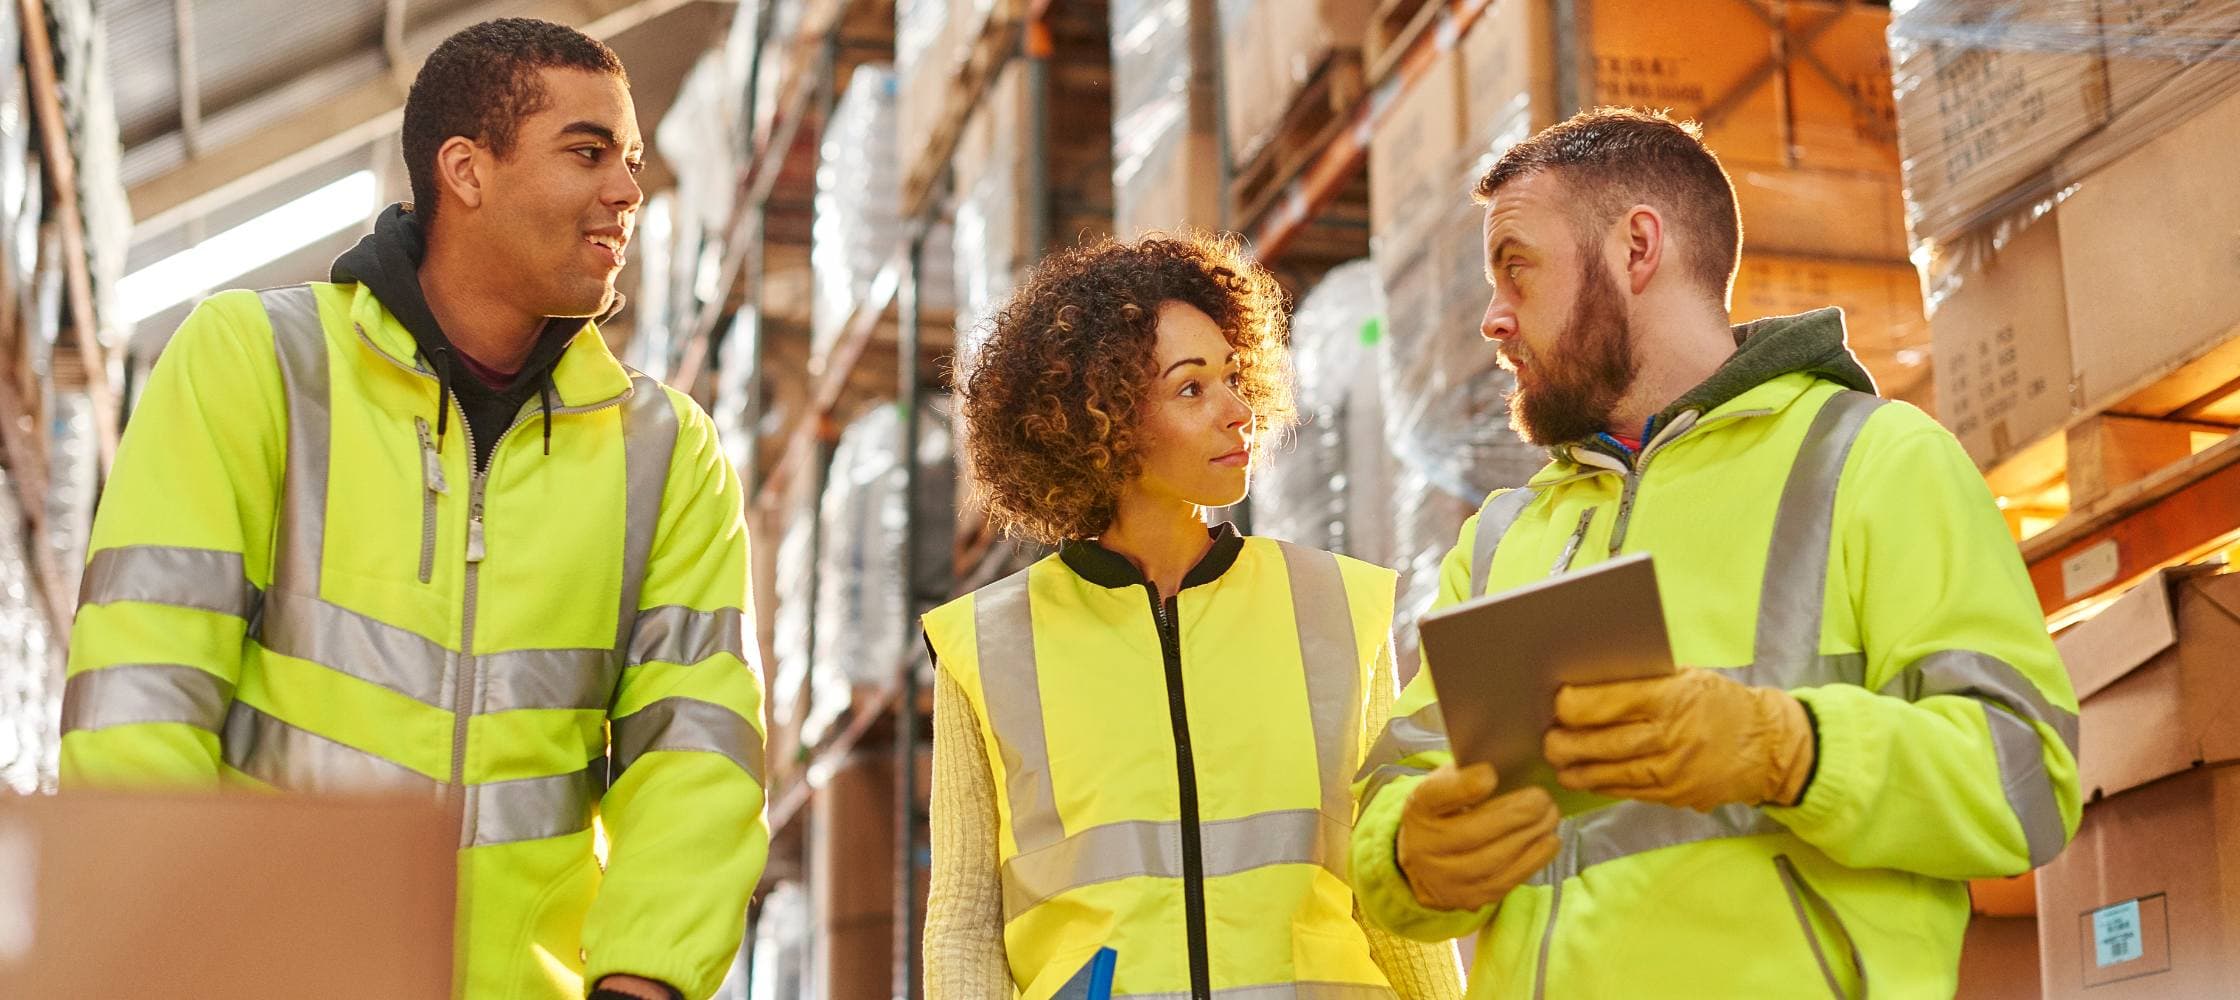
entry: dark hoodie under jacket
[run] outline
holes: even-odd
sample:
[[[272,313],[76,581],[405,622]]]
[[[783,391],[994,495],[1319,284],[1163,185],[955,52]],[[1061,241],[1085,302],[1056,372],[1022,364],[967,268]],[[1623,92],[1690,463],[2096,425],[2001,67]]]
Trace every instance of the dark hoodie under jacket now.
[[[1800,371],[1860,392],[1876,393],[1872,378],[1849,350],[1842,310],[1830,307],[1788,316],[1771,317],[1732,327],[1738,350],[1710,377],[1659,412],[1650,427],[1662,428],[1684,411],[1694,410],[1705,413],[1774,378]],[[1630,464],[1633,457],[1596,438],[1574,444],[1618,457]]]
[[[494,390],[465,370],[457,348],[449,341],[428,306],[417,275],[425,250],[425,232],[419,219],[403,205],[391,205],[379,215],[373,232],[333,262],[330,279],[336,283],[362,283],[412,333],[423,363],[435,373],[445,394],[455,398],[471,432],[477,470],[486,469],[494,446],[532,398],[544,406],[546,452],[550,447],[550,414],[555,402],[551,376],[568,344],[587,324],[584,318],[551,318],[547,323],[521,370],[506,387]],[[441,406],[431,416],[439,437],[448,431],[449,406]]]

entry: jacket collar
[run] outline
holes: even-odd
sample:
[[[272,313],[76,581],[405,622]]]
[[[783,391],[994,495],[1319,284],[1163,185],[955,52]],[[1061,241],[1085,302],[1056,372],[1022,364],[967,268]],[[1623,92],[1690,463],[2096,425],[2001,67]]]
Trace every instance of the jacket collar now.
[[[1673,415],[1647,447],[1654,448],[1682,438],[1752,418],[1774,416],[1786,411],[1823,379],[1804,372],[1792,372],[1768,379],[1734,396],[1705,413],[1685,409]],[[1557,446],[1552,451],[1553,461],[1530,479],[1529,485],[1539,489],[1569,480],[1611,472],[1624,473],[1624,462],[1582,442]]]
[[[595,321],[587,321],[566,347],[552,373],[553,387],[562,407],[570,409],[602,405],[628,394],[631,388],[630,372],[609,351]],[[435,377],[421,358],[415,337],[380,301],[365,283],[353,284],[351,318],[358,331],[360,344],[383,357],[391,365]]]
[[[1074,540],[1061,545],[1059,556],[1069,569],[1086,581],[1108,589],[1142,586],[1148,582],[1130,560],[1092,540]],[[1234,564],[1244,544],[1244,539],[1231,524],[1225,522],[1208,529],[1214,543],[1203,558],[1183,578],[1180,589],[1185,590],[1216,581]]]

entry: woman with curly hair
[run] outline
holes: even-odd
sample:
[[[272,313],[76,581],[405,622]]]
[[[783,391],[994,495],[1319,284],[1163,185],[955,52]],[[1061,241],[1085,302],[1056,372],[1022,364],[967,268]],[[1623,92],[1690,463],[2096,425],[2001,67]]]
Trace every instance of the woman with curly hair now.
[[[1254,997],[1456,997],[1461,990],[1453,952],[1399,940],[1361,922],[1346,880],[1355,772],[1395,694],[1389,640],[1395,574],[1381,567],[1204,523],[1202,512],[1243,498],[1251,469],[1292,419],[1284,297],[1271,276],[1229,240],[1151,238],[1078,247],[1042,261],[1003,309],[961,378],[966,451],[992,518],[1012,532],[1058,547],[1056,554],[924,616],[938,668],[932,819],[934,864],[925,938],[928,1000],[997,1000],[1084,996],[1092,975],[1108,963],[1112,995],[1211,996],[1244,988]]]

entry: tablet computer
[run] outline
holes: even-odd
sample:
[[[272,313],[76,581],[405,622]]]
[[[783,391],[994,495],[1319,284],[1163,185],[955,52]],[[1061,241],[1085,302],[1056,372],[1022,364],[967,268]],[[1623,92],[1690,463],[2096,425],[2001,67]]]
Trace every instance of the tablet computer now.
[[[1536,784],[1550,791],[1566,816],[1608,804],[1613,800],[1563,788],[1542,755],[1542,737],[1554,721],[1554,703],[1558,688],[1671,675],[1674,667],[1650,554],[1642,553],[1610,560],[1589,568],[1444,608],[1422,617],[1419,626],[1425,668],[1430,671],[1456,763],[1492,763],[1504,791]]]

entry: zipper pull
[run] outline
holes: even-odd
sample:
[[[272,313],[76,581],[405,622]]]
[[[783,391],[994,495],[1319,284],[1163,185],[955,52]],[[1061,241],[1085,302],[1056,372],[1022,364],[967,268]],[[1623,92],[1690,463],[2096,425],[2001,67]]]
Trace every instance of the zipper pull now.
[[[485,558],[485,533],[483,504],[478,483],[475,492],[476,496],[470,510],[470,518],[468,530],[466,561],[470,563],[478,563]]]
[[[424,418],[415,418],[417,426],[423,464],[423,477],[429,491],[437,495],[447,495],[447,484],[443,471],[440,453],[434,444],[429,426]]]

